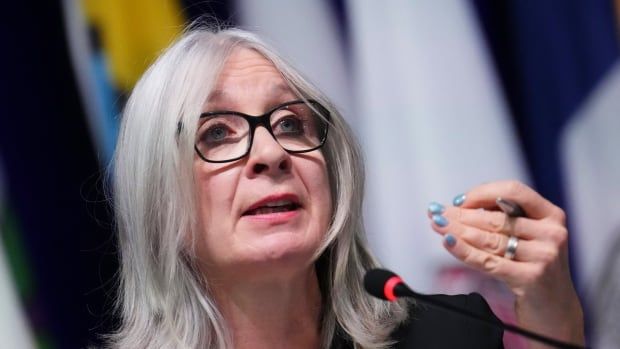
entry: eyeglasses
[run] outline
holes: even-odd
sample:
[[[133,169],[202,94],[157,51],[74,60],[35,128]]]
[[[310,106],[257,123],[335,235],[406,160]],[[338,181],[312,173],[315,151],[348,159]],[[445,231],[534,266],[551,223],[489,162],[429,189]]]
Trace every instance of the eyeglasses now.
[[[195,150],[204,161],[215,163],[221,163],[234,161],[246,156],[251,149],[255,131],[258,126],[263,126],[282,147],[286,151],[290,153],[301,153],[308,152],[318,149],[325,143],[330,117],[328,110],[316,101],[312,100],[305,101],[295,100],[277,106],[261,116],[254,116],[232,111],[214,111],[201,114],[195,144]]]

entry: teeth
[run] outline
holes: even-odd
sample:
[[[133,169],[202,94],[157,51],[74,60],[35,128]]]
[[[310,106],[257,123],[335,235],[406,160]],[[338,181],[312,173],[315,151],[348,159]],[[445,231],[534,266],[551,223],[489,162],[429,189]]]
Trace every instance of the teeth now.
[[[266,207],[276,207],[280,206],[289,205],[293,203],[289,200],[278,200],[280,201],[276,201],[265,204]]]
[[[284,207],[264,207],[256,209],[253,213],[254,215],[267,214],[281,212],[289,211],[291,209],[288,207],[282,206]]]
[[[278,212],[282,212],[295,210],[300,206],[291,200],[287,200],[283,199],[283,200],[274,201],[267,203],[260,207],[248,211],[243,215],[253,215],[266,214]]]
[[[246,214],[251,215],[267,214],[272,213],[289,211],[297,209],[298,205],[289,200],[281,200],[279,201],[271,202],[261,207],[252,210],[247,212]]]

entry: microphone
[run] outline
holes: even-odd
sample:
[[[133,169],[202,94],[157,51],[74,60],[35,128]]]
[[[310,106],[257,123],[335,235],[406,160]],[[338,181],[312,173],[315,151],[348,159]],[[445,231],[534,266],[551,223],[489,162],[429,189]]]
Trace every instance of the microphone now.
[[[408,287],[399,276],[391,271],[383,269],[371,269],[365,274],[364,281],[364,288],[370,295],[383,300],[394,301],[401,297],[412,298],[432,306],[438,307],[463,316],[477,320],[486,324],[492,326],[506,330],[539,342],[559,348],[574,349],[585,349],[585,347],[560,341],[510,324],[507,324],[499,320],[493,320],[454,305],[439,300],[428,295],[415,292]]]

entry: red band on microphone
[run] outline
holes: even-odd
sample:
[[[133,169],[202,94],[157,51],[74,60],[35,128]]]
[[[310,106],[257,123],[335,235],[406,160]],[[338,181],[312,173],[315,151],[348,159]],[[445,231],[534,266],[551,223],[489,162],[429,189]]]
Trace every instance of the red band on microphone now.
[[[384,288],[384,294],[387,300],[391,301],[395,301],[397,298],[394,293],[394,288],[399,284],[403,282],[401,278],[398,276],[392,276],[391,278],[386,281]]]

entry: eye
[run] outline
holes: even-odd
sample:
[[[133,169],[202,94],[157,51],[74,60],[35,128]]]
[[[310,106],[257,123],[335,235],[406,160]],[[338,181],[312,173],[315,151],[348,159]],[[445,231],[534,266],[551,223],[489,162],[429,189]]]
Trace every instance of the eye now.
[[[235,130],[228,125],[224,123],[216,123],[207,127],[201,134],[200,139],[203,144],[207,146],[212,147],[233,141],[236,133]]]
[[[224,143],[236,142],[246,135],[249,125],[244,118],[234,114],[215,114],[204,118],[198,128],[198,141],[208,146],[218,145]]]
[[[280,118],[272,128],[275,132],[279,134],[294,135],[302,134],[304,130],[303,124],[303,120],[300,119],[298,115],[290,114],[284,116]]]
[[[229,133],[229,132],[228,128],[223,125],[217,125],[210,127],[205,133],[205,140],[209,142],[214,141],[219,141],[225,138]]]

